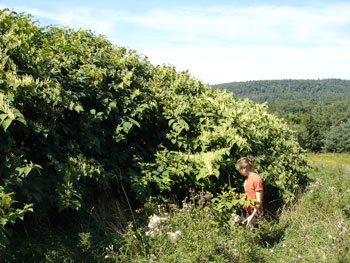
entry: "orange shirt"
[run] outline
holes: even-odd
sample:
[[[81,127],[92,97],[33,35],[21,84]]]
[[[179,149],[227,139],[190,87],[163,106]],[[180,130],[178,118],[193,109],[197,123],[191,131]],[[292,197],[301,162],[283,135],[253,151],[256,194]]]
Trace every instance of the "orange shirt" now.
[[[260,212],[262,211],[263,191],[263,182],[259,175],[258,174],[254,174],[246,178],[244,185],[246,197],[247,199],[248,197],[256,199],[256,192],[258,191],[262,191],[262,196],[260,206],[258,212]],[[253,211],[255,206],[251,204],[247,207],[244,205],[243,207],[246,211],[251,212]]]

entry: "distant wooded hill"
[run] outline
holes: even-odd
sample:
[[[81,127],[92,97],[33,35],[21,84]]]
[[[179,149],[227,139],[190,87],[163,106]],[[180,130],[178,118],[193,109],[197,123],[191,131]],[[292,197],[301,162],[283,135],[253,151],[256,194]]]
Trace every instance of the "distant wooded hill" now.
[[[234,93],[237,98],[248,98],[258,103],[268,102],[269,112],[278,116],[286,120],[292,130],[296,130],[296,135],[301,146],[306,150],[316,152],[322,151],[331,152],[350,152],[350,80],[332,79],[326,79],[322,80],[273,80],[259,81],[235,82],[213,85],[212,88],[224,89]]]
[[[323,80],[268,80],[258,81],[236,82],[226,83],[214,85],[211,87],[221,89],[225,89],[234,93],[238,98],[249,98],[254,101],[259,102],[279,100],[315,100],[319,101],[342,100],[350,100],[350,80],[332,79],[325,79]]]

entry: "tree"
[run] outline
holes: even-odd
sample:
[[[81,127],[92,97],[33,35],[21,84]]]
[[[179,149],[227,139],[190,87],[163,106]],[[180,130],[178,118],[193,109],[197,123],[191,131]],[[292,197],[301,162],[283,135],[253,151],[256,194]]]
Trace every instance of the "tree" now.
[[[324,144],[324,148],[323,148],[325,151],[342,153],[345,152],[350,152],[350,120],[346,120],[348,121],[339,124],[339,125],[332,128],[328,131],[324,133],[324,138],[323,142]]]

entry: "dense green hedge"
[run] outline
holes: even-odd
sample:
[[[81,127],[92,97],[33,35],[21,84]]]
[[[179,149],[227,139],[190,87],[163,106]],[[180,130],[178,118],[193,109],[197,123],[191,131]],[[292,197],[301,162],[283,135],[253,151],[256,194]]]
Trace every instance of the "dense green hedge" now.
[[[49,209],[79,209],[85,200],[94,198],[108,189],[118,192],[122,185],[132,199],[142,201],[151,196],[180,196],[192,188],[198,189],[203,188],[216,193],[224,184],[240,188],[242,180],[235,168],[235,162],[239,157],[249,155],[257,157],[257,170],[266,182],[267,196],[291,200],[298,187],[305,177],[307,165],[293,134],[282,121],[268,114],[264,105],[257,105],[247,100],[236,100],[232,94],[216,91],[194,79],[186,72],[178,72],[172,67],[151,65],[149,61],[135,52],[113,45],[102,36],[97,36],[90,31],[51,27],[42,27],[32,22],[29,15],[3,10],[0,14],[0,159],[1,183],[0,224],[4,240],[7,227],[26,212],[31,211],[44,213]]]

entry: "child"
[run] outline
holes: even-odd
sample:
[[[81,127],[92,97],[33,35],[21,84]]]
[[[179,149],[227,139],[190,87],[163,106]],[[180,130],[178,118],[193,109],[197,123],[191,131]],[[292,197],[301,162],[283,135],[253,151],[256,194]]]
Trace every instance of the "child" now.
[[[262,212],[263,206],[263,197],[264,193],[263,186],[263,182],[259,175],[255,172],[253,168],[254,164],[254,158],[247,157],[243,157],[237,161],[237,168],[241,174],[245,177],[244,187],[246,196],[246,198],[252,198],[258,200],[258,203],[254,205],[250,204],[247,208],[244,204],[243,208],[245,212],[243,223],[247,222],[246,223],[247,227],[251,227],[257,225],[257,220],[256,218],[257,214]]]

